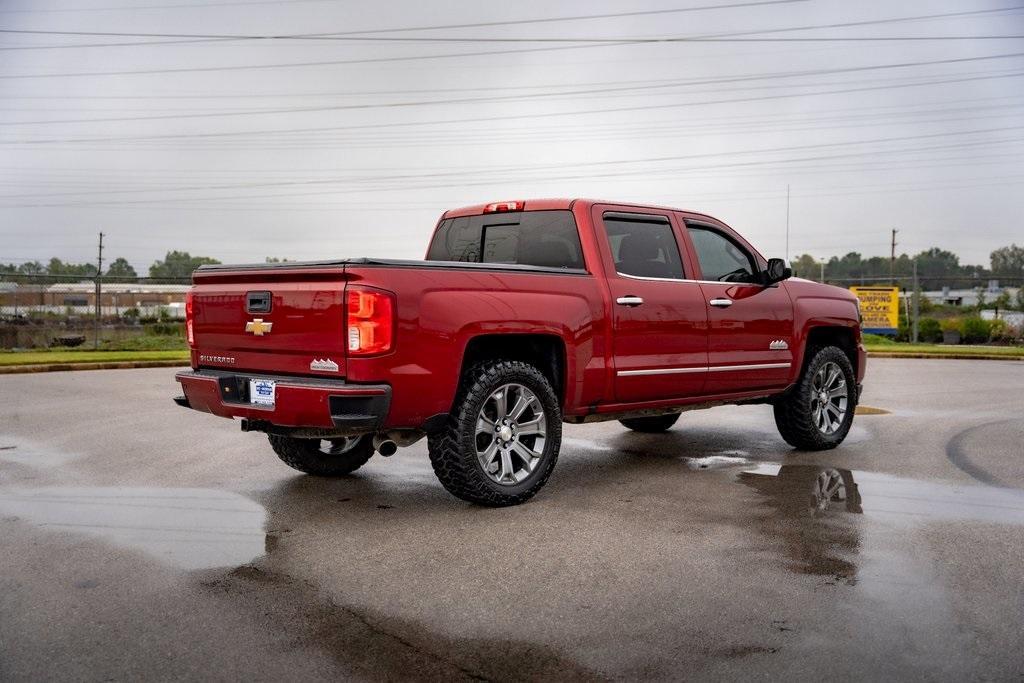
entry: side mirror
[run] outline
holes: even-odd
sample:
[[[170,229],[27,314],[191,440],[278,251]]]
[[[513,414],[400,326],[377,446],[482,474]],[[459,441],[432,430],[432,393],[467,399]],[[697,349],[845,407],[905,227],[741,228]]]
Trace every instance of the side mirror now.
[[[762,283],[767,286],[792,277],[792,270],[785,265],[785,260],[778,258],[772,258],[768,260],[766,269],[761,273],[762,279]]]

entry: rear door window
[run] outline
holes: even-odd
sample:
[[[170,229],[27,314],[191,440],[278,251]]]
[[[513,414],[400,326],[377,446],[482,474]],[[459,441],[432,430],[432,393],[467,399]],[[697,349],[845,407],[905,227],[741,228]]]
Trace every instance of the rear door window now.
[[[585,268],[581,246],[574,217],[569,210],[494,214],[446,219],[438,229],[428,251],[427,260],[514,264],[581,270]]]
[[[616,270],[619,274],[636,277],[684,280],[684,272],[677,243],[671,226],[667,218],[658,216],[615,214],[604,214],[603,221]]]

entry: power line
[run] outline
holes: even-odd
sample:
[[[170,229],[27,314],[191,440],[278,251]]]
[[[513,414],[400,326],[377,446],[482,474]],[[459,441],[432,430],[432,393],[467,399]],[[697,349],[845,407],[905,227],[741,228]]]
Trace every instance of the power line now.
[[[918,84],[872,86],[821,91],[728,99],[712,101],[688,101],[680,103],[623,107],[564,112],[550,112],[539,114],[506,115],[491,117],[477,117],[431,121],[399,122],[319,127],[299,129],[278,129],[208,133],[185,133],[139,136],[44,139],[16,141],[0,141],[0,144],[43,144],[83,142],[87,143],[101,141],[107,142],[168,139],[229,137],[304,132],[319,132],[343,130],[372,129],[474,122],[551,118],[589,114],[628,112],[770,100],[817,95],[844,94],[918,85],[929,85],[976,80],[983,78],[1004,78],[1010,75],[951,79]],[[844,72],[863,71],[926,65],[958,63],[996,59],[1022,57],[1024,53],[1006,54],[932,61],[858,67],[843,70]]]
[[[130,5],[99,7],[75,8],[56,8],[0,10],[0,14],[70,13],[118,11],[160,10],[169,9],[204,9],[212,7],[256,5],[276,5],[298,3],[325,2],[333,2],[337,0],[236,0],[227,2],[213,2],[193,4],[139,5]]]
[[[968,61],[960,59],[845,68],[729,77],[696,81],[680,81],[648,85],[638,85],[566,91],[555,93],[539,93],[439,100],[426,100],[386,103],[369,103],[305,107],[180,114],[162,114],[149,116],[109,117],[82,119],[61,119],[22,121],[0,121],[0,126],[21,125],[45,125],[75,123],[121,122],[178,119],[213,118],[260,115],[305,113],[335,111],[400,108],[424,106],[531,100],[536,99],[661,89],[693,85],[733,83],[770,79],[789,78],[812,75],[833,75],[885,69]],[[1024,56],[1024,53],[1016,53],[1008,56]],[[996,78],[1001,76],[987,76],[983,78]]]
[[[89,46],[94,47],[104,47],[130,45],[178,44],[182,42],[211,42],[245,40],[332,40],[355,36],[365,36],[377,34],[453,29],[478,28],[525,25],[645,16],[653,16],[717,10],[788,4],[810,1],[806,0],[754,0],[746,2],[655,10],[645,10],[625,12],[484,22],[373,29],[354,31],[343,31],[297,34],[216,34],[65,31],[14,29],[3,29],[0,33],[36,35],[178,38],[186,40]],[[976,11],[971,13],[1005,11],[1005,9]]]
[[[726,156],[776,153],[780,152],[887,143],[1014,131],[1024,129],[1023,125],[972,130],[889,137],[831,143],[824,143],[745,150],[653,157],[637,159],[548,164],[512,167],[441,172],[431,171],[430,177],[445,177],[477,176],[483,173],[505,173],[517,170],[533,172],[581,167],[599,167],[624,164],[655,163]],[[421,173],[385,176],[286,181],[282,182],[236,183],[215,186],[197,185],[164,189],[175,192],[229,189],[255,189],[271,187],[302,186],[339,183],[419,180],[423,177]],[[14,195],[0,195],[0,200],[39,197],[60,197],[95,194],[95,191],[57,193],[34,193]],[[128,188],[107,191],[103,194],[134,194],[154,191],[147,188]]]
[[[588,15],[550,19],[539,19],[397,28],[390,28],[362,31],[329,32],[294,34],[215,34],[132,32],[68,31],[16,29],[0,29],[0,33],[38,35],[176,38],[185,40],[103,44],[84,44],[49,46],[17,46],[0,49],[57,49],[69,47],[110,47],[178,44],[182,42],[306,40],[347,41],[381,40],[385,41],[464,42],[609,42],[680,42],[812,30],[869,26],[941,18],[951,18],[1007,12],[1024,8],[1020,6],[921,15],[849,22],[823,24],[686,37],[608,38],[562,38],[454,37],[421,36],[408,38],[374,37],[384,33],[414,32],[428,30],[493,26],[502,26],[588,19],[688,12],[711,9],[719,9],[804,2],[809,0],[771,0],[735,4],[596,15]]]
[[[84,77],[122,75],[150,75],[168,73],[207,72],[292,68],[414,61],[429,59],[439,59],[586,49],[642,44],[628,40],[598,39],[597,43],[505,50],[491,50],[406,56],[401,56],[247,65],[193,67],[95,72],[75,72],[40,74],[0,75],[0,79],[14,79]],[[1001,12],[1020,7],[936,15],[925,15],[838,24],[755,31],[692,37],[683,37],[675,39],[682,42],[714,40],[740,36],[842,26],[858,26],[899,22],[919,19],[956,16],[989,12]],[[290,36],[219,36],[215,34],[133,34],[138,35],[195,36],[200,40],[227,40],[306,39],[329,36],[338,38],[358,33],[352,32],[348,34],[306,34]],[[807,1],[803,0],[772,0],[753,4],[774,4]],[[0,33],[27,32],[0,28]],[[121,33],[110,33],[105,35],[133,35]],[[671,39],[657,39],[662,43]],[[64,32],[75,36],[76,32]]]

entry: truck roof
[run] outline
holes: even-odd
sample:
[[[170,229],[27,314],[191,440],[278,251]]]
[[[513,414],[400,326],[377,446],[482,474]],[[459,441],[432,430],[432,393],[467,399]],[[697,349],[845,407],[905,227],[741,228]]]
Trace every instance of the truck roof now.
[[[676,207],[609,200],[578,198],[536,198],[532,199],[502,200],[496,203],[503,203],[507,201],[515,201],[524,203],[524,210],[530,211],[541,210],[569,210],[577,203],[583,203],[588,206],[596,204],[613,204],[619,206],[627,206],[642,209],[653,209],[667,211],[683,211],[697,215],[706,216],[706,214]],[[469,216],[482,215],[487,207],[495,202],[487,202],[448,210],[442,215],[442,219]]]

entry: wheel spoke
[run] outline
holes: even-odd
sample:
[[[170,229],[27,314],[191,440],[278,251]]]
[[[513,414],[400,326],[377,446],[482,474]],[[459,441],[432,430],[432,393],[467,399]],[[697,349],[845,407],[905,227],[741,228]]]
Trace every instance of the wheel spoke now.
[[[511,478],[514,482],[513,471],[513,467],[509,451],[506,449],[500,449],[500,458],[501,464],[499,481],[506,482]]]
[[[531,404],[534,402],[535,396],[523,387],[515,404],[509,414],[509,416],[512,420],[517,421]]]
[[[534,451],[523,444],[517,442],[512,447],[515,452],[522,460],[528,470],[532,470],[532,463],[534,459],[538,458],[541,454]]]
[[[507,414],[507,397],[510,386],[505,386],[494,393],[491,397],[495,404],[496,416],[496,421],[499,421],[505,418]]]
[[[837,387],[829,391],[828,394],[829,398],[846,397],[847,395],[845,381],[840,383]]]
[[[477,434],[484,433],[493,434],[495,427],[495,422],[491,420],[481,412],[478,418],[477,427]]]
[[[492,441],[483,452],[478,452],[478,458],[486,472],[493,462],[498,450],[498,446],[496,441]]]
[[[539,416],[526,422],[519,423],[517,432],[520,437],[525,436],[545,436],[546,431],[542,425],[543,416]]]

